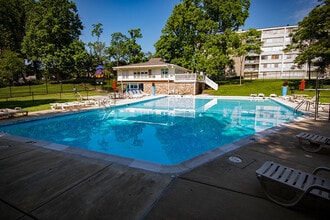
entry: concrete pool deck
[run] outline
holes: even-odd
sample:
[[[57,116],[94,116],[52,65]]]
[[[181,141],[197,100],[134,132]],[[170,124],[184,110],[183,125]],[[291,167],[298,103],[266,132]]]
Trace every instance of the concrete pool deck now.
[[[38,147],[29,142],[23,143],[19,141],[8,139],[0,135],[0,219],[155,219],[304,219],[327,219],[330,206],[329,201],[306,197],[295,208],[285,208],[275,204],[266,198],[255,175],[255,171],[266,161],[271,160],[295,168],[310,172],[317,166],[325,166],[330,167],[330,149],[325,149],[318,153],[309,153],[302,150],[294,136],[302,131],[312,132],[329,137],[330,124],[326,116],[316,121],[312,118],[307,118],[284,127],[271,135],[255,141],[186,172],[177,175],[173,174],[159,173],[133,168],[108,161],[75,155]],[[228,160],[232,155],[242,159],[242,163],[235,163]]]

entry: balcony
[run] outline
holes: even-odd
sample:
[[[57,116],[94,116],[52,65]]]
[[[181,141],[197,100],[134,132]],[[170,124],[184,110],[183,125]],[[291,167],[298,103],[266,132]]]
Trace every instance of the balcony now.
[[[123,75],[125,76],[118,75],[117,78],[118,81],[129,82],[135,82],[154,81],[165,81],[184,82],[196,82],[198,77],[197,78],[197,74],[167,74],[157,75],[149,74],[151,75],[145,74],[141,74],[143,75]],[[204,80],[203,77],[201,78],[202,82]]]
[[[260,62],[261,66],[263,64],[273,64],[278,63],[276,64],[282,63],[282,59],[278,58],[280,59],[262,59]]]
[[[285,44],[282,42],[264,42],[262,46],[265,47],[273,47],[278,46],[282,46]]]
[[[197,74],[195,73],[193,74],[175,74],[174,77],[174,81],[177,82],[196,82],[197,80]],[[203,80],[203,78],[200,79]]]
[[[245,60],[245,64],[258,64],[259,63],[259,59],[257,60]]]
[[[282,32],[274,32],[266,33],[268,32],[263,32],[261,37],[262,39],[273,38],[277,38],[284,37],[284,33]]]
[[[273,71],[280,72],[282,71],[281,67],[262,67],[261,65],[260,70],[260,72],[264,71],[268,71],[273,72]]]
[[[257,72],[260,70],[257,68],[245,68],[244,71],[245,73],[252,72]]]

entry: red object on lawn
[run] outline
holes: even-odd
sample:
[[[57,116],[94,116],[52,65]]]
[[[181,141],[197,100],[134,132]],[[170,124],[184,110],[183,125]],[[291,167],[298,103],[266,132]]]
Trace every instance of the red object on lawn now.
[[[112,86],[115,91],[117,87],[116,80],[113,80],[113,86]]]
[[[303,78],[300,84],[299,89],[301,91],[305,90],[305,81]]]

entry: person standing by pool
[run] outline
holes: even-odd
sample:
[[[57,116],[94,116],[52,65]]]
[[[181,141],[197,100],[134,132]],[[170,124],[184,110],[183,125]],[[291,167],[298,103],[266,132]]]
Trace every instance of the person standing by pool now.
[[[154,83],[152,83],[152,89],[151,87],[152,95],[153,96],[154,96],[156,91],[156,88]]]

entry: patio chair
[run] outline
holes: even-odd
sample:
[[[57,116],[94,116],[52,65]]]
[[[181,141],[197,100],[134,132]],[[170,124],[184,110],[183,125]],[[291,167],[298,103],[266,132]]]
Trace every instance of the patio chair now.
[[[27,116],[28,115],[28,111],[23,109],[20,107],[16,107],[13,109],[8,109],[9,113],[11,113],[13,117],[16,113],[17,114],[21,113],[23,116]]]
[[[18,113],[22,113],[22,115],[27,116],[28,114],[28,110],[22,109],[21,107],[16,107],[15,109],[17,114]]]
[[[296,137],[304,150],[310,152],[318,152],[326,145],[330,145],[330,138],[328,137],[323,136],[314,134],[312,133],[302,132],[297,135],[296,136]]]
[[[293,169],[273,162],[267,161],[256,172],[257,178],[258,178],[264,192],[269,199],[274,202],[280,205],[288,207],[296,205],[305,195],[310,195],[322,198],[326,200],[330,200],[330,180],[317,175],[318,171],[330,171],[330,168],[323,167],[319,167],[313,170],[312,174]]]
[[[13,114],[12,113],[7,110],[9,109],[0,109],[0,118],[3,117],[8,117],[9,118],[13,116]]]

